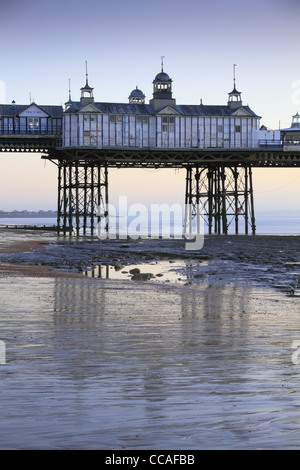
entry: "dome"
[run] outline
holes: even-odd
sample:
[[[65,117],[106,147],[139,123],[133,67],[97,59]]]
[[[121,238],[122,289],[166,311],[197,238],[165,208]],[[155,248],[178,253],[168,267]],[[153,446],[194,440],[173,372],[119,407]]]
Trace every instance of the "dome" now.
[[[172,81],[167,73],[163,72],[161,72],[157,74],[154,80],[154,81],[165,82],[170,82]]]
[[[163,67],[163,56],[160,58],[162,59],[161,66],[161,70],[155,77],[153,81],[153,99],[149,102],[154,108],[155,111],[160,110],[166,106],[174,106],[176,105],[175,101],[172,97],[172,80],[167,73],[164,72]]]
[[[227,94],[232,95],[241,95],[241,92],[237,91],[235,86],[234,84],[234,89],[229,93]]]
[[[73,107],[73,102],[69,97],[69,100],[68,101],[63,104],[65,104],[65,108],[67,109],[71,107],[72,105]]]
[[[136,89],[132,90],[132,92],[130,94],[129,99],[134,98],[144,99],[145,97],[145,96],[141,90],[136,87]]]
[[[298,112],[293,116],[292,125],[291,127],[296,128],[300,128],[300,116]]]
[[[129,96],[129,103],[134,104],[144,104],[145,102],[145,96],[143,92],[139,89],[138,90],[138,86],[136,86],[136,89],[132,90],[132,91]]]
[[[94,89],[88,85],[88,83],[83,87],[82,86],[81,91],[85,91],[90,92]]]

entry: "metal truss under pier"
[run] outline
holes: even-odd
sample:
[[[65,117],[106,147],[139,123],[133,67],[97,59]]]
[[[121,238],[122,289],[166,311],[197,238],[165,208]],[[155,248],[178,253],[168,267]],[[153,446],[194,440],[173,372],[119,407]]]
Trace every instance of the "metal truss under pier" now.
[[[111,167],[115,167],[120,168],[124,167],[128,168],[132,167],[137,168],[141,167],[156,168],[184,168],[189,165],[202,166],[213,163],[215,164],[238,165],[248,164],[254,167],[300,167],[300,151],[284,151],[282,147],[254,148],[247,149],[237,148],[228,149],[222,148],[208,148],[204,149],[184,148],[180,149],[166,148],[138,148],[134,147],[128,148],[117,148],[107,147],[103,148],[83,147],[78,148],[58,147],[55,149],[49,149],[47,158],[54,160],[58,159],[73,160],[79,159],[86,160],[92,159],[101,161]]]
[[[200,216],[204,219],[208,227],[208,234],[227,234],[231,226],[233,233],[255,234],[254,193],[252,178],[252,168],[259,167],[300,167],[300,152],[286,152],[276,149],[204,149],[200,151],[191,149],[174,150],[166,149],[155,150],[135,149],[127,150],[122,149],[60,148],[50,149],[44,157],[58,165],[58,232],[65,234],[94,233],[100,226],[102,231],[108,230],[108,168],[186,168],[185,202],[186,206],[184,233],[191,233],[192,221],[196,218],[198,227]]]
[[[108,201],[108,173],[107,166],[103,165],[99,162],[84,161],[67,162],[63,161],[58,163],[58,210],[57,225],[59,233],[72,235],[75,231],[77,237],[81,232],[84,236],[88,233],[94,234],[96,229],[100,236],[100,231],[108,232],[108,215],[107,211]]]
[[[246,235],[250,230],[253,235],[255,234],[255,222],[253,198],[252,170],[251,166],[235,166],[215,165],[211,164],[204,167],[187,167],[185,201],[186,207],[189,212],[185,218],[185,231],[188,233],[192,231],[188,226],[194,218],[203,217],[208,226],[208,233],[222,234],[227,235],[229,226],[233,223],[235,235],[243,228]],[[242,227],[240,221],[243,220]]]
[[[0,152],[40,152],[45,154],[41,157],[55,163],[58,168],[58,214],[57,227],[58,233],[67,234],[94,233],[95,229],[108,230],[108,168],[185,168],[187,173],[185,199],[186,205],[189,209],[185,219],[185,230],[194,217],[203,217],[208,226],[208,233],[227,234],[229,226],[233,223],[235,233],[242,232],[255,234],[255,224],[253,200],[252,167],[272,167],[283,168],[300,167],[300,151],[285,151],[281,148],[233,149],[193,149],[113,148],[109,147],[99,149],[91,147],[71,148],[60,147],[60,136],[25,136],[7,135],[0,139]]]

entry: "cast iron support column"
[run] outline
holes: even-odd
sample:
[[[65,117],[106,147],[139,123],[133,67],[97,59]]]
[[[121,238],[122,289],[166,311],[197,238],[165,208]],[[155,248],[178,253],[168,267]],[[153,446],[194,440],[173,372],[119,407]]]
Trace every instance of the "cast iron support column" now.
[[[107,166],[93,160],[77,160],[66,161],[64,160],[59,162],[58,169],[58,208],[57,221],[58,233],[73,235],[75,230],[77,236],[81,234],[86,235],[88,234],[93,235],[98,234],[98,229],[104,231],[108,231],[108,173]],[[100,228],[101,223],[104,218],[104,222]]]
[[[225,235],[229,234],[228,233],[227,212],[227,208],[226,199],[227,193],[226,180],[225,167],[221,166],[220,170],[221,174],[221,192],[220,196],[221,202],[221,206],[222,226],[222,233]]]
[[[186,183],[185,202],[185,212],[184,229],[184,233],[189,234],[193,234],[193,230],[192,223],[194,218],[196,221],[196,233],[200,235],[200,200],[201,196],[199,183],[201,176],[202,169],[200,172],[199,167],[194,168],[190,167],[187,167]]]
[[[254,200],[253,187],[252,172],[252,168],[250,165],[249,170],[249,178],[250,190],[249,188],[250,194],[251,213],[251,222],[252,234],[255,235],[256,233],[255,215],[254,210]]]
[[[186,204],[185,225],[185,229],[191,229],[192,221],[196,214],[196,207],[200,209],[201,215],[208,226],[208,233],[222,234],[227,235],[230,226],[233,221],[234,233],[238,235],[240,228],[240,220],[244,217],[244,233],[249,234],[249,226],[253,235],[255,232],[255,226],[254,205],[252,175],[252,170],[251,166],[226,166],[223,164],[208,164],[201,169],[198,167],[187,167],[185,203]]]
[[[58,187],[57,206],[57,230],[59,234],[61,223],[61,172],[62,168],[60,162],[58,164]]]

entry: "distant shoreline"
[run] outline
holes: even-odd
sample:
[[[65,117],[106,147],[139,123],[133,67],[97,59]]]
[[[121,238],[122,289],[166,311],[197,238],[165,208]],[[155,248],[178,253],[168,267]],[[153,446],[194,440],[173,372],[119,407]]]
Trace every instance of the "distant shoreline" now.
[[[9,213],[1,212],[0,214],[0,218],[52,218],[57,217],[57,213],[55,212],[41,212],[43,213],[37,212],[28,212],[24,213],[20,212]]]

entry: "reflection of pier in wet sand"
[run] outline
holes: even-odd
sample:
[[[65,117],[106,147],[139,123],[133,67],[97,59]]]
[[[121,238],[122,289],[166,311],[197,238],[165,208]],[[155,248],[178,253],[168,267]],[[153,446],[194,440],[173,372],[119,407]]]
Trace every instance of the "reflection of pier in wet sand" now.
[[[233,286],[189,286],[92,280],[84,277],[37,280],[33,291],[31,279],[14,279],[7,287],[7,294],[0,321],[11,338],[7,345],[7,364],[3,370],[2,386],[4,399],[1,426],[5,427],[1,444],[7,447],[30,448],[54,448],[153,449],[162,447],[170,449],[231,448],[266,448],[297,447],[299,440],[299,395],[295,392],[299,382],[291,358],[293,341],[297,339],[300,326],[297,301],[274,292],[237,288]],[[22,308],[13,301],[15,290],[23,298]],[[22,387],[15,387],[22,379]],[[24,382],[23,376],[32,378]],[[26,404],[30,394],[30,407]]]

